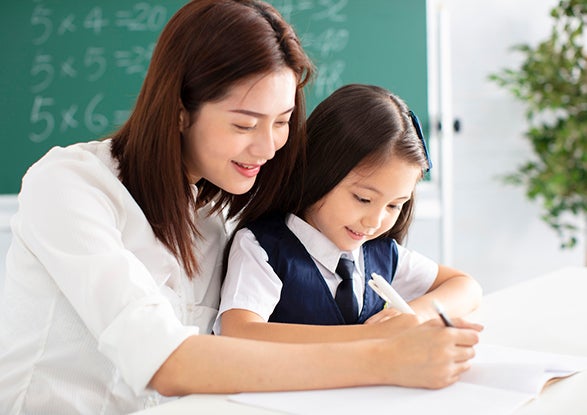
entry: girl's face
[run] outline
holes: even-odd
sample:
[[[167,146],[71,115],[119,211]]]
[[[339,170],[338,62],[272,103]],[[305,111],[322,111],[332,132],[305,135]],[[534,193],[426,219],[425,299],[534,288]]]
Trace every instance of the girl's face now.
[[[289,120],[294,108],[296,89],[296,76],[291,69],[285,68],[280,71],[248,79],[234,86],[225,98],[219,101],[205,103],[191,120],[187,112],[182,113],[181,122],[184,145],[183,159],[193,184],[203,178],[229,193],[242,194],[251,189],[262,166],[286,143],[289,132]]]
[[[308,209],[304,219],[310,224],[330,239],[341,250],[349,251],[357,248],[367,241],[373,239],[390,230],[397,220],[404,203],[409,200],[421,175],[421,169],[418,165],[409,164],[401,160],[395,159],[375,168],[367,166],[360,166],[356,167],[326,195]]]

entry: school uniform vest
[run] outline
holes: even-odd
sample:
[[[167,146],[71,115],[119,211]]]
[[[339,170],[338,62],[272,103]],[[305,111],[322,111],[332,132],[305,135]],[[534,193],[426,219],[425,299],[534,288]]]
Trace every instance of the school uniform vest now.
[[[280,299],[269,319],[272,322],[324,325],[341,325],[346,323],[323,277],[312,258],[301,242],[288,228],[283,217],[272,216],[264,219],[258,220],[247,226],[253,233],[257,240],[268,256],[268,262],[283,283]],[[384,302],[366,283],[370,278],[371,273],[375,272],[391,283],[397,267],[398,257],[397,245],[392,238],[370,240],[363,245],[363,258],[366,277],[363,304],[357,323],[363,323],[370,317],[383,309]]]

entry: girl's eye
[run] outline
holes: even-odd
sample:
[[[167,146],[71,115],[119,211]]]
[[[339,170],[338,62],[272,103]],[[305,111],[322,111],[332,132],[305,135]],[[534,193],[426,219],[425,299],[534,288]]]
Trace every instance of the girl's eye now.
[[[275,124],[278,127],[283,127],[289,125],[289,121],[276,121]]]
[[[401,211],[402,207],[402,205],[400,204],[398,205],[388,205],[389,208],[393,210]]]
[[[366,203],[370,203],[370,200],[365,198],[360,197],[360,196],[355,194],[354,197],[358,202],[368,204]]]

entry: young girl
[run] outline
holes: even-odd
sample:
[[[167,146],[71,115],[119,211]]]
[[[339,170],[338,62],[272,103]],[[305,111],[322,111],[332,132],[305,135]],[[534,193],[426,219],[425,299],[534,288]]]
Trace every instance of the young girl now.
[[[367,284],[372,272],[382,275],[408,301],[421,320],[438,317],[431,304],[433,299],[440,300],[452,316],[464,316],[478,305],[481,295],[480,286],[469,276],[455,269],[441,265],[400,245],[407,233],[414,209],[414,187],[431,165],[417,118],[398,97],[379,87],[364,85],[348,85],[336,91],[316,108],[308,120],[307,168],[304,176],[292,178],[272,208],[277,213],[250,223],[236,233],[231,249],[216,330],[223,334],[254,338],[291,341],[323,340],[325,331],[293,324],[338,325],[381,321],[396,314],[397,310],[384,310],[384,302]],[[327,331],[329,338],[338,339],[353,335],[344,327]],[[349,277],[342,278],[345,272],[339,258],[345,258],[350,270]],[[368,327],[362,326],[353,333],[366,336]],[[286,327],[275,323],[293,323]]]

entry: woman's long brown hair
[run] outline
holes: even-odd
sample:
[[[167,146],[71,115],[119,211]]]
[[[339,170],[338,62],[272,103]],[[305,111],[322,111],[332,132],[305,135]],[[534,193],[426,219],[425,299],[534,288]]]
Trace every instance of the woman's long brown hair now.
[[[305,103],[302,89],[312,74],[313,67],[292,28],[273,7],[263,2],[252,0],[192,0],[174,15],[163,30],[155,48],[148,71],[133,111],[128,120],[112,138],[112,155],[118,160],[121,180],[143,211],[157,238],[180,259],[188,275],[192,277],[198,272],[198,263],[193,242],[199,235],[195,217],[197,209],[212,200],[216,202],[213,212],[226,208],[229,216],[251,220],[263,213],[283,182],[291,175],[296,158],[303,157],[305,134]],[[222,99],[235,84],[250,77],[280,70],[285,67],[292,69],[298,78],[295,108],[290,121],[290,134],[286,145],[264,166],[251,190],[244,195],[231,195],[204,179],[197,183],[198,190],[197,201],[182,160],[182,140],[180,130],[180,113],[183,108],[194,115],[204,103]]]

